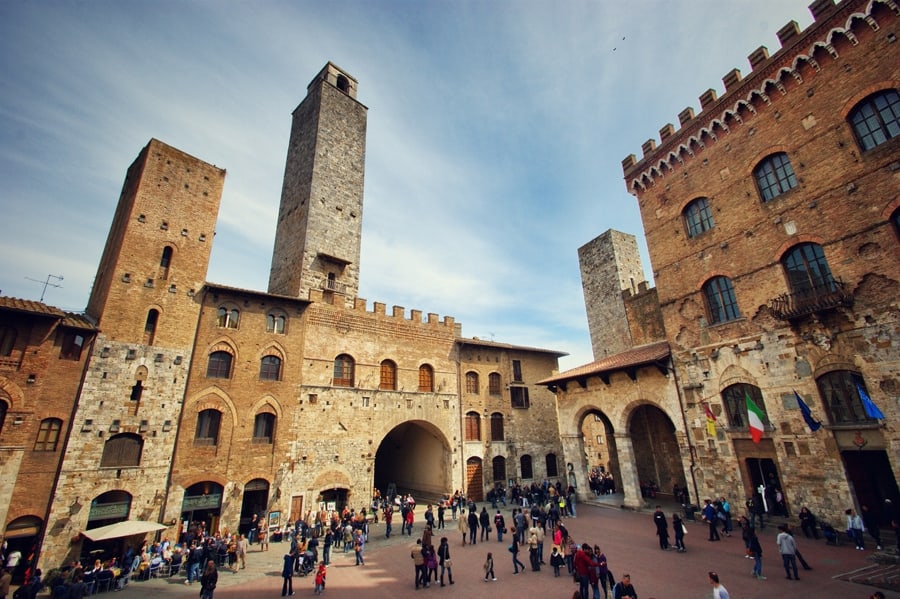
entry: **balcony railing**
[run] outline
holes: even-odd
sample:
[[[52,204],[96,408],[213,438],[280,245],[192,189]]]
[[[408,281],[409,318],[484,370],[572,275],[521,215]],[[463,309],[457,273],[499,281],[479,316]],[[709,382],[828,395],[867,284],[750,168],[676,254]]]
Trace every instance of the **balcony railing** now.
[[[853,299],[852,294],[841,280],[833,279],[808,289],[783,294],[771,300],[769,306],[777,318],[784,320],[795,319],[809,314],[831,310],[840,307],[852,307]]]
[[[346,292],[346,285],[335,280],[326,279],[322,281],[322,289],[338,293],[345,294]]]

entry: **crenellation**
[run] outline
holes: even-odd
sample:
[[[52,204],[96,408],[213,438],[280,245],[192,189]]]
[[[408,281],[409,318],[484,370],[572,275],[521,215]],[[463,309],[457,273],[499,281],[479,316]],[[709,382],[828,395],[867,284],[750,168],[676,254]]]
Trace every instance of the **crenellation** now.
[[[642,152],[645,157],[655,151],[656,147],[656,142],[653,138],[646,140],[642,146]]]
[[[717,94],[714,89],[710,88],[703,93],[699,98],[701,105],[701,110],[704,110],[708,108],[717,101]]]
[[[398,318],[405,318],[405,308],[401,306],[394,305],[392,308],[392,313],[393,317]]]
[[[382,315],[386,315],[386,304],[382,302],[374,302],[373,306],[374,310],[373,310],[375,314]]]
[[[741,71],[735,67],[725,75],[722,79],[724,85],[727,93],[731,91],[741,83],[742,79]]]
[[[694,109],[691,107],[687,107],[679,113],[678,117],[681,127],[683,127],[689,123],[694,119]]]
[[[790,42],[799,36],[800,32],[799,26],[796,21],[792,20],[784,26],[777,32],[777,36],[783,48],[788,46]]]
[[[824,15],[830,11],[835,5],[833,0],[814,0],[808,7],[814,20],[817,21]]]
[[[752,72],[756,70],[756,67],[768,60],[769,58],[768,50],[766,46],[760,46],[748,56],[748,60],[750,64]]]
[[[660,129],[659,133],[660,137],[660,141],[664,143],[667,139],[673,135],[675,131],[673,123],[668,123]],[[633,160],[633,155],[631,157]],[[624,166],[624,160],[623,163]]]

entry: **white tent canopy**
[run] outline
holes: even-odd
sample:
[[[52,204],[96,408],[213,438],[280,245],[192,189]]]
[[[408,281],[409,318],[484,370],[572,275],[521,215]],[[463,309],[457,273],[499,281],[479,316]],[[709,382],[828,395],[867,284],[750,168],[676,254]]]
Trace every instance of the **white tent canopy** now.
[[[128,520],[104,526],[83,531],[83,536],[94,541],[99,541],[112,539],[135,535],[145,534],[162,530],[167,528],[167,526],[154,522],[141,521],[137,520]]]

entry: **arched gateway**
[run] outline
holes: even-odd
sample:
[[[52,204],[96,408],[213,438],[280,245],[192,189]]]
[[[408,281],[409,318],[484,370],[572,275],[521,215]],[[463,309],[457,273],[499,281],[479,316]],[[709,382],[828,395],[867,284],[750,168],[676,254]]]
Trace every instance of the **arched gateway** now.
[[[426,421],[417,420],[402,423],[391,430],[380,443],[375,456],[374,477],[374,486],[386,495],[393,491],[400,493],[412,493],[414,498],[420,502],[438,498],[451,489],[452,451],[444,433],[431,423]]]

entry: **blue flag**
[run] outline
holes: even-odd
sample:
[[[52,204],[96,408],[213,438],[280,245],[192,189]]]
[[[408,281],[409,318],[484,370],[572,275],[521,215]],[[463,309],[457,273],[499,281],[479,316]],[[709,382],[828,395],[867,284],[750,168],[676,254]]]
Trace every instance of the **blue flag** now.
[[[817,421],[813,418],[809,407],[803,400],[799,394],[794,389],[795,396],[804,419],[811,431],[815,432],[821,428],[821,423]]]
[[[884,420],[885,416],[877,406],[876,406],[867,393],[857,381],[856,385],[859,395],[867,416],[871,418]]]

